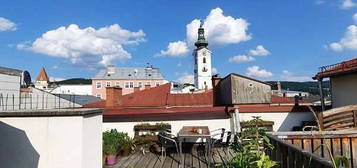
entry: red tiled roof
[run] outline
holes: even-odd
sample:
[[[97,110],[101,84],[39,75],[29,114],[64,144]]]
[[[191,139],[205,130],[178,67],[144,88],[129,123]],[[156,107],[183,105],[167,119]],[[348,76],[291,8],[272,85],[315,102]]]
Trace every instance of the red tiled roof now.
[[[321,67],[321,72],[319,72],[312,78],[315,79],[320,79],[325,77],[329,77],[341,74],[344,74],[353,72],[357,72],[357,58],[354,58],[354,59],[347,61],[342,62],[337,64]]]
[[[38,76],[37,75],[36,81],[49,81],[49,78],[44,68],[41,68],[41,69]]]
[[[211,105],[212,107],[213,101],[212,97],[213,93],[211,89],[202,93],[188,94],[170,94],[171,85],[172,84],[168,83],[163,85],[140,91],[125,95],[122,96],[122,103],[123,107],[153,107],[176,106],[198,106]],[[105,101],[104,101],[94,103],[85,105],[85,107],[105,107]]]

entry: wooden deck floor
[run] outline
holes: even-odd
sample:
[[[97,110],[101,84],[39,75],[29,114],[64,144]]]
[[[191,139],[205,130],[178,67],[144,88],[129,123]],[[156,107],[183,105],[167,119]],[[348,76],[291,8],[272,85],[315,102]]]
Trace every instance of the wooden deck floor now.
[[[175,152],[168,152],[166,157],[163,161],[159,160],[161,155],[149,152],[144,155],[141,152],[137,152],[127,157],[122,157],[118,159],[118,163],[113,166],[107,166],[104,168],[179,168],[179,164],[180,160],[179,155]],[[184,166],[181,168],[206,168],[208,167],[207,163],[207,159],[204,153],[204,146],[194,145],[192,146],[184,147],[183,156],[184,154]],[[212,153],[211,167],[218,163],[222,163],[223,159],[229,159],[233,157],[233,153],[231,149],[227,148],[213,148]]]

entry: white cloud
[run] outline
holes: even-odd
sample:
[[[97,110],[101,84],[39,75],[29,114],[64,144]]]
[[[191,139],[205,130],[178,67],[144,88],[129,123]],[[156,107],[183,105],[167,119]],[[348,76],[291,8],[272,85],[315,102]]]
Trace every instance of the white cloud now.
[[[270,77],[274,75],[270,72],[264,69],[262,69],[258,66],[252,66],[250,67],[249,67],[245,70],[247,71],[246,74],[247,76],[260,77]]]
[[[249,50],[249,54],[255,56],[265,56],[270,54],[270,52],[261,45],[258,45],[255,50]]]
[[[205,37],[211,45],[219,45],[234,44],[249,40],[251,39],[251,35],[247,33],[248,28],[249,24],[245,19],[239,18],[235,18],[231,16],[226,16],[223,14],[223,10],[219,8],[216,8],[211,10],[209,14],[204,20]],[[197,31],[201,22],[197,18],[190,23],[186,27],[187,30],[186,35],[187,40],[189,45],[192,45],[197,39]]]
[[[282,80],[285,81],[300,81],[298,82],[302,81],[300,82],[305,81],[310,81],[312,80],[311,77],[307,76],[298,76],[293,73],[286,70],[283,70],[281,77]]]
[[[0,18],[0,32],[5,31],[15,31],[17,28],[16,24],[13,22],[5,18],[1,17]]]
[[[339,42],[334,42],[329,45],[329,48],[334,51],[341,51],[346,49],[349,50],[357,50],[357,26],[355,25],[349,25],[345,33],[344,38],[343,36]]]
[[[250,62],[255,61],[255,58],[251,56],[242,55],[238,55],[238,56],[231,57],[229,58],[229,62],[235,63],[239,63]]]
[[[186,83],[193,84],[194,82],[194,75],[186,73],[182,73],[180,77],[176,80],[177,82],[185,84],[183,83]]]
[[[209,45],[220,45],[235,44],[246,41],[251,39],[251,35],[247,33],[249,24],[245,19],[241,18],[235,18],[231,16],[226,16],[223,14],[223,10],[219,8],[214,8],[210,12],[203,21],[204,22],[205,36],[208,41]],[[176,56],[183,56],[189,52],[190,48],[194,47],[194,43],[196,42],[197,38],[198,29],[200,25],[200,20],[194,18],[190,23],[186,25],[186,39],[181,41],[170,42],[167,50],[165,51],[162,50],[159,55]],[[171,51],[178,51],[176,52],[170,52],[170,48],[170,44],[176,44],[177,48],[178,46],[177,42],[181,42],[181,49],[172,49]]]
[[[343,0],[341,6],[342,9],[347,9],[352,8],[357,6],[357,4],[351,0]]]
[[[357,13],[355,13],[352,18],[355,24],[357,24]]]
[[[218,70],[217,69],[213,67],[211,71],[211,74],[214,75],[218,74]]]
[[[131,58],[131,54],[126,51],[123,47],[125,45],[137,45],[140,43],[145,41],[145,33],[141,30],[134,32],[121,28],[118,24],[108,26],[97,29],[90,27],[81,29],[78,25],[72,24],[67,27],[63,26],[53,30],[48,31],[34,41],[29,43],[18,44],[17,48],[31,51],[49,56],[60,57],[69,59],[74,64],[93,65],[107,65],[112,64],[116,60],[124,61]]]
[[[159,54],[155,55],[158,56],[167,56],[178,57],[187,55],[189,52],[189,50],[187,46],[186,42],[182,41],[178,41],[174,42],[170,42],[168,45],[167,50],[161,50]]]

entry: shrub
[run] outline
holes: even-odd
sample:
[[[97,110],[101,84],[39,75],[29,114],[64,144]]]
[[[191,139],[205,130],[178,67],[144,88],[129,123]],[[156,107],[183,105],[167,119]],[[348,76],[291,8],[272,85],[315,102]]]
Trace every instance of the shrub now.
[[[267,149],[272,150],[273,146],[271,145],[269,140],[265,133],[267,130],[258,126],[262,120],[258,117],[253,117],[253,119],[249,121],[250,125],[248,128],[244,129],[241,133],[236,135],[240,137],[240,140],[232,145],[231,147],[236,155],[232,159],[224,161],[225,162],[217,167],[226,168],[269,168],[274,167],[277,163],[274,161],[270,160],[269,156],[265,154]]]
[[[124,153],[130,152],[131,151],[133,146],[134,146],[134,142],[133,139],[128,136],[127,133],[119,132],[115,129],[110,129],[112,130],[103,132],[103,151],[105,155],[117,155],[119,151],[120,152],[125,151]]]

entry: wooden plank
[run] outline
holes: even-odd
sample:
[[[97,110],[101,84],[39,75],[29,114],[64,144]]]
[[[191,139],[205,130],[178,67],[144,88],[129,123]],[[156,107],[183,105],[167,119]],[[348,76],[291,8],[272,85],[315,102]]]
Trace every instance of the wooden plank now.
[[[303,139],[303,144],[304,150],[309,151],[307,152],[312,152],[312,143],[311,139]]]
[[[133,166],[133,163],[134,165],[139,158],[140,160],[141,155],[140,157],[141,154],[138,152],[135,153],[131,155],[133,156],[129,157],[131,158],[129,159],[120,166],[121,167],[123,168]]]
[[[350,165],[352,165],[351,158],[351,150],[350,146],[351,148],[350,144],[351,146],[350,138],[342,138],[341,140],[342,142],[342,146],[343,156],[346,156],[348,158]]]
[[[331,160],[330,153],[331,147],[331,143],[330,139],[327,139],[327,138],[323,140],[323,145],[324,143],[323,150],[324,158],[328,160]]]
[[[218,148],[214,148],[213,150],[212,148],[212,163],[215,165],[222,162],[222,160],[219,153],[220,152]]]
[[[290,148],[288,148],[288,161],[287,159],[288,163],[288,167],[286,168],[295,168],[296,161],[295,158],[295,151],[294,151]]]
[[[351,138],[351,143],[352,141],[351,145],[352,143],[352,156],[353,160],[352,158],[353,166],[353,167],[357,167],[357,138]]]
[[[322,139],[318,138],[314,138],[312,142],[313,142],[313,149],[314,147],[313,151],[314,151],[313,153],[321,157],[322,157],[322,153],[323,147],[320,145],[322,145],[321,143]]]
[[[207,168],[207,163],[205,155],[204,146],[199,146],[198,150],[197,150],[199,158],[200,163],[199,161],[199,163],[201,168]]]
[[[160,162],[159,157],[160,156],[153,153],[150,152],[147,154],[150,159],[149,160],[147,163],[147,168],[154,168],[155,164],[158,162]]]
[[[170,168],[172,164],[172,160],[173,161],[171,156],[170,153],[167,153],[167,154],[164,161],[162,165],[162,168]]]
[[[304,148],[302,146],[302,139],[293,139],[293,145],[294,145],[300,148]]]
[[[134,167],[147,167],[147,166],[149,162],[152,158],[153,157],[149,154],[152,152],[148,152],[150,153],[146,153],[145,155],[142,155],[142,159],[137,162]]]
[[[198,156],[197,147],[199,145],[195,145],[193,148],[192,153],[192,167],[195,168],[199,168],[200,167],[199,164],[199,160]]]
[[[333,156],[342,155],[342,151],[341,140],[340,138],[333,138],[332,140]]]

